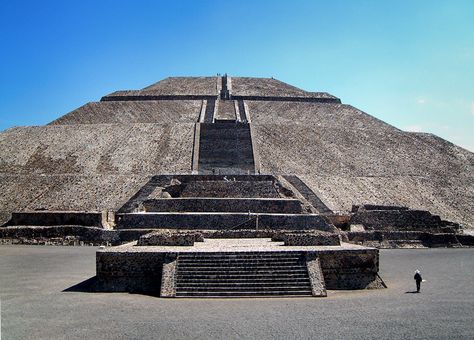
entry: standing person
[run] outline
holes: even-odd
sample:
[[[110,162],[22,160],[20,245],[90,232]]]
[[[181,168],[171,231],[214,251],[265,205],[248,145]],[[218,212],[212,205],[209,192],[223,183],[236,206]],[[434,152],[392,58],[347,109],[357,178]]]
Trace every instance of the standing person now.
[[[416,281],[417,293],[421,292],[420,291],[422,279],[422,277],[419,270],[417,270],[415,271],[414,280]]]

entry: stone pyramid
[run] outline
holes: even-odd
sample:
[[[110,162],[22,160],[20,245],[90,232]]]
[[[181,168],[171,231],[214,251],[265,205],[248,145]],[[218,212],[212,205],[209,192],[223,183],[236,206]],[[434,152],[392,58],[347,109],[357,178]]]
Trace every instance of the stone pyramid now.
[[[0,222],[7,222],[12,212],[31,211],[119,211],[153,176],[168,174],[237,174],[263,174],[295,176],[316,196],[322,206],[334,212],[349,212],[353,205],[371,204],[408,206],[413,209],[423,209],[469,228],[474,228],[474,154],[434,135],[402,131],[347,104],[342,104],[340,99],[325,92],[308,92],[272,78],[218,77],[171,77],[140,90],[118,91],[105,96],[98,102],[88,103],[45,126],[15,127],[0,133]]]

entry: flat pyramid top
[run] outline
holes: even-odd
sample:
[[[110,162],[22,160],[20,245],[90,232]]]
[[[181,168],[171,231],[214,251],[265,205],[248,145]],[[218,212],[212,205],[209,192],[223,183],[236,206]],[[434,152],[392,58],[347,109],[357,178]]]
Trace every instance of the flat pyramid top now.
[[[220,92],[222,88],[222,77],[218,76],[212,77],[169,77],[140,90],[117,91],[104,97],[103,100],[116,100],[120,97],[177,96],[217,96]],[[338,98],[324,92],[309,92],[298,88],[273,78],[232,77],[227,76],[227,87],[231,92],[233,97],[279,97],[286,98],[290,97],[303,98],[308,98],[331,99],[338,100]]]

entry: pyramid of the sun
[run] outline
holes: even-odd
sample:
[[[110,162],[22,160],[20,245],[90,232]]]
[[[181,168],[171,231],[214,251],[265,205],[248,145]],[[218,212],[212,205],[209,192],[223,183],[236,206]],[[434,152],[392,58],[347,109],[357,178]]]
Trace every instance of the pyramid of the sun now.
[[[91,211],[118,210],[154,175],[161,174],[221,173],[249,173],[298,175],[332,211],[348,211],[353,204],[396,204],[429,211],[468,227],[474,227],[474,154],[432,134],[404,132],[353,107],[326,93],[307,92],[274,79],[234,77],[172,77],[138,91],[119,91],[103,97],[101,101],[89,103],[65,115],[46,126],[16,127],[0,133],[0,222],[5,222],[13,211],[56,210]],[[241,150],[227,150],[226,141],[213,138],[213,122],[250,123],[233,137],[242,139]],[[218,165],[219,160],[206,158],[205,149],[212,149],[231,163]],[[208,136],[206,144],[198,148],[199,134]]]

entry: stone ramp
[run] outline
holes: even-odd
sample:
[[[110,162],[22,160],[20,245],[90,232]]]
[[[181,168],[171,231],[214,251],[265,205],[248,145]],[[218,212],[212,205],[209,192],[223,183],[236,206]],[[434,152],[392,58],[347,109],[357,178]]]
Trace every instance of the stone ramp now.
[[[322,200],[297,176],[293,175],[287,175],[282,177],[286,180],[298,191],[319,213],[332,213],[332,210],[328,208],[326,204],[324,204]]]

